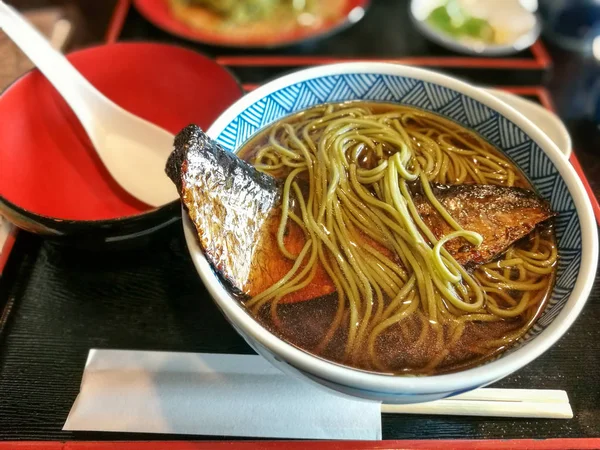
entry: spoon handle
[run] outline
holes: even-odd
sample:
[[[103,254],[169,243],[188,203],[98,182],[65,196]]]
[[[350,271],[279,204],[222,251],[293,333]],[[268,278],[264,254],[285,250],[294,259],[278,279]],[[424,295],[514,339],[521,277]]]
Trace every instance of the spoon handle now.
[[[6,34],[25,54],[37,67],[60,94],[75,113],[90,136],[93,131],[92,111],[95,105],[100,106],[108,100],[93,87],[71,64],[61,53],[55,50],[42,34],[37,31],[28,21],[10,6],[0,0],[0,27]]]

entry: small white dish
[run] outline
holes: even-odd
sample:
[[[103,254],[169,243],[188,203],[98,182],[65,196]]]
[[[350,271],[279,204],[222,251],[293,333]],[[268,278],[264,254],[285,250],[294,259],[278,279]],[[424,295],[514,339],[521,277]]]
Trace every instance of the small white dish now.
[[[524,115],[538,126],[557,146],[568,159],[572,151],[572,143],[570,135],[565,125],[558,116],[540,105],[516,95],[503,91],[495,89],[485,89],[490,93]]]
[[[505,44],[488,44],[482,41],[476,40],[469,41],[457,38],[445,33],[427,22],[427,18],[433,9],[440,5],[440,0],[412,0],[410,4],[409,15],[414,25],[425,37],[438,44],[451,50],[461,53],[484,56],[504,56],[514,54],[529,48],[540,37],[542,26],[540,18],[534,14],[535,20],[535,24],[525,33],[521,34],[512,42]]]

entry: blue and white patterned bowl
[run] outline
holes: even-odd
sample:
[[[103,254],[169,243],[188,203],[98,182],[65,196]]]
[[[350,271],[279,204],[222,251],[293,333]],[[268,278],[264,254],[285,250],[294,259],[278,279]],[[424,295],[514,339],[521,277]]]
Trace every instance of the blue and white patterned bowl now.
[[[253,348],[283,370],[315,381],[319,384],[347,394],[388,402],[407,403],[435,400],[487,385],[508,375],[532,361],[553,345],[572,324],[582,309],[590,291],[596,270],[598,248],[596,227],[589,199],[575,171],[558,149],[542,131],[517,111],[484,91],[457,80],[430,71],[397,65],[377,63],[350,63],[316,67],[279,78],[245,96],[224,112],[207,132],[227,149],[235,152],[253,135],[267,125],[294,112],[322,103],[352,100],[384,101],[413,106],[442,115],[476,131],[513,159],[528,176],[541,195],[548,200],[559,215],[556,221],[559,255],[556,286],[546,310],[528,334],[511,350],[492,362],[457,373],[423,377],[405,377],[368,373],[328,362],[304,352],[273,335],[254,320],[228,293],[216,277],[199,247],[193,226],[184,213],[184,224],[187,243],[195,265],[205,285],[228,319]]]

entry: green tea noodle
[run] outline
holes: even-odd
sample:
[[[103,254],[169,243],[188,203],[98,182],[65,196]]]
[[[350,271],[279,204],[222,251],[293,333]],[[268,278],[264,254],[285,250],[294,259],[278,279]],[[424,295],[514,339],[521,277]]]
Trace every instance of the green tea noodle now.
[[[267,310],[273,327],[282,327],[279,313],[282,298],[312,283],[320,263],[336,287],[337,305],[328,328],[311,351],[321,355],[336,336],[344,336],[343,352],[338,358],[340,362],[371,370],[431,374],[463,339],[470,324],[488,324],[520,318],[517,326],[495,339],[469,344],[469,353],[487,356],[523,336],[534,320],[552,284],[557,251],[552,234],[536,229],[525,245],[514,245],[499,259],[470,272],[458,263],[443,246],[449,241],[460,237],[476,247],[483,241],[480,234],[462,228],[448,213],[432,192],[430,182],[449,184],[496,184],[531,188],[519,169],[475,133],[438,116],[413,108],[369,103],[347,103],[315,107],[269,127],[266,135],[248,145],[240,154],[261,171],[284,180],[282,211],[276,239],[281,253],[294,262],[292,269],[278,282],[260,294],[246,301],[245,305],[257,316]],[[398,339],[426,358],[409,369],[392,368],[380,355],[385,333],[394,327],[399,329]],[[420,217],[409,188],[411,183],[419,183],[428,200],[455,231],[438,240]],[[306,239],[301,252],[295,253],[286,248],[284,238],[290,222],[300,227]]]

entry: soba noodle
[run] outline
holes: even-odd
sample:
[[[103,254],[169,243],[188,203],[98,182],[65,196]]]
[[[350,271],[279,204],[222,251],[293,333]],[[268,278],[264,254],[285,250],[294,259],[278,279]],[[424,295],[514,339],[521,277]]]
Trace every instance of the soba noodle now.
[[[279,282],[244,303],[256,316],[267,310],[274,327],[281,327],[279,313],[282,298],[313,283],[319,263],[335,285],[337,304],[331,322],[312,351],[320,355],[341,332],[345,341],[339,361],[370,370],[431,374],[463,340],[470,323],[486,324],[520,318],[519,324],[497,338],[470,345],[470,352],[486,356],[518,339],[526,332],[552,285],[557,252],[552,233],[536,230],[525,244],[511,247],[500,259],[483,265],[470,273],[443,248],[450,239],[463,238],[476,247],[483,241],[480,234],[464,229],[452,218],[433,194],[430,182],[449,184],[497,184],[531,188],[519,170],[477,134],[438,116],[414,108],[381,104],[347,103],[318,106],[277,123],[243,149],[240,155],[260,170],[284,180],[282,210],[276,239],[281,253],[294,262],[292,268]],[[392,327],[401,331],[399,337],[414,348],[436,348],[416,367],[400,369],[381,359],[378,343]],[[409,183],[419,183],[428,200],[455,231],[438,240],[420,217],[409,189]],[[284,240],[287,227],[293,221],[305,235],[305,244],[298,254],[286,248]]]

